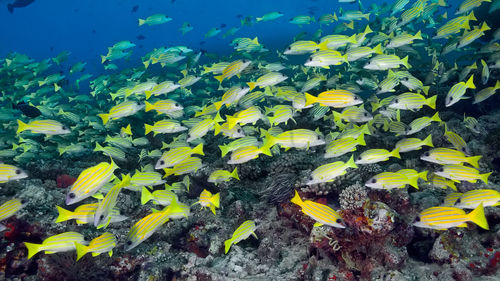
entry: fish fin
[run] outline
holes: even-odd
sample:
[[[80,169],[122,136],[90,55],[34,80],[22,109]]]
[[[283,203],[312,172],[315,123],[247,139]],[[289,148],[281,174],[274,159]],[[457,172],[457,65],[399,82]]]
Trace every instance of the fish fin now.
[[[231,178],[232,177],[235,179],[240,180],[239,176],[238,175],[237,167],[236,166],[231,174]]]
[[[299,206],[302,206],[303,205],[303,201],[300,197],[297,191],[295,189],[295,194],[293,198],[292,197],[291,202]]]
[[[309,94],[310,93],[305,93],[306,102],[305,105],[306,106],[313,104],[317,102],[318,98]]]
[[[138,19],[138,26],[141,26],[145,24],[146,22],[146,20],[142,19]]]
[[[479,226],[484,229],[489,230],[488,222],[487,221],[484,212],[483,204],[482,203],[477,207],[472,211],[472,212],[468,214],[468,216],[472,222],[473,222]]]
[[[491,172],[483,174],[481,174],[479,175],[481,180],[487,185],[488,183],[488,177],[493,173]]]
[[[479,167],[478,161],[483,157],[481,155],[477,156],[467,157],[467,163],[469,163],[471,165],[476,168],[480,168]]]
[[[472,74],[465,84],[466,88],[475,89],[476,89],[476,86],[475,86],[473,81],[474,75]]]
[[[77,254],[77,258],[76,261],[80,260],[83,256],[89,252],[89,247],[81,244],[77,242],[74,242]]]
[[[222,105],[222,101],[217,101],[219,102],[214,102],[214,105],[217,111],[221,109],[219,108],[221,108],[223,104]]]
[[[145,135],[149,134],[153,129],[153,126],[148,124],[144,124],[145,126]]]
[[[196,146],[196,147],[191,150],[191,154],[196,154],[204,156],[205,155],[203,151],[203,143],[201,143]]]
[[[141,198],[141,205],[143,205],[147,203],[149,201],[153,199],[153,196],[146,187],[142,187]]]
[[[16,133],[18,134],[22,132],[23,131],[27,130],[29,126],[25,123],[20,120],[17,120],[18,125],[18,129]]]
[[[435,109],[436,103],[436,101],[437,95],[435,95],[431,97],[426,100],[426,103],[430,108]]]
[[[145,102],[145,110],[146,112],[150,111],[154,109],[154,105],[146,101]]]
[[[232,239],[228,239],[227,241],[226,239],[224,243],[225,247],[225,253],[226,255],[231,247],[233,241]]]
[[[432,140],[432,134],[430,134],[423,140],[422,144],[430,147],[434,147]]]
[[[249,87],[251,92],[256,86],[256,83],[254,82],[248,82],[247,84]]]
[[[63,208],[59,206],[56,206],[57,210],[59,214],[55,222],[57,223],[65,221],[72,219],[73,212],[70,211]]]
[[[219,149],[221,150],[221,158],[222,158],[229,152],[230,148],[228,146],[224,145],[219,145]]]
[[[319,227],[323,225],[322,223],[317,222],[315,223],[314,223],[313,227]]]
[[[32,257],[42,249],[42,244],[36,244],[32,243],[24,242],[25,245],[28,250],[28,259],[30,259]]]
[[[98,114],[98,116],[102,119],[103,123],[103,125],[107,125],[106,124],[109,120],[110,119],[110,115],[108,114]]]
[[[396,158],[401,159],[399,152],[399,148],[395,148],[391,153],[391,157],[392,156]]]

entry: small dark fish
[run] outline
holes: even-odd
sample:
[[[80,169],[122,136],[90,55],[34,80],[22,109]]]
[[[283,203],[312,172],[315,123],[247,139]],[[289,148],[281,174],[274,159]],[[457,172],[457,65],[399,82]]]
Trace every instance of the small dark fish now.
[[[6,5],[10,13],[12,14],[14,10],[14,8],[20,8],[25,7],[33,3],[35,1],[33,0],[15,0],[14,3]]]
[[[144,40],[146,37],[143,35],[141,34],[135,37],[139,40]]]
[[[35,107],[25,103],[26,102],[21,102],[17,104],[18,105],[14,104],[12,105],[13,109],[17,109],[21,111],[23,114],[24,115],[28,117],[33,118],[40,116],[41,114],[40,110]]]
[[[223,23],[222,25],[221,23],[221,28],[225,28],[227,25]]]
[[[138,11],[139,7],[139,5],[136,5],[132,7],[131,13],[134,13]]]

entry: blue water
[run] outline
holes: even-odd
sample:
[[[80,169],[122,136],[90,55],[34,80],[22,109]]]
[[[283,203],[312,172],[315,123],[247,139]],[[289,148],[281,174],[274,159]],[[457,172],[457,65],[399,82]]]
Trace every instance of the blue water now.
[[[141,64],[139,58],[154,48],[165,46],[185,45],[195,50],[201,49],[222,54],[229,54],[232,50],[228,44],[234,37],[259,37],[259,41],[271,50],[277,48],[281,50],[287,46],[295,35],[303,31],[311,34],[320,27],[315,23],[301,27],[287,22],[290,18],[313,11],[317,19],[321,14],[337,12],[340,6],[346,9],[357,9],[358,4],[338,3],[332,0],[303,1],[299,0],[289,0],[271,1],[267,0],[245,1],[226,1],[222,0],[204,1],[195,1],[179,0],[172,2],[167,0],[161,1],[119,1],[115,0],[97,1],[37,0],[27,7],[16,9],[13,14],[9,13],[6,6],[10,1],[0,1],[0,25],[2,29],[0,40],[0,57],[4,57],[11,52],[24,53],[37,60],[55,56],[62,51],[69,50],[72,54],[66,63],[68,67],[78,61],[87,61],[87,72],[96,74],[103,71],[99,55],[105,54],[108,47],[121,40],[129,40],[137,44],[129,63],[133,65]],[[238,15],[256,17],[272,11],[280,11],[286,15],[275,21],[256,24],[250,27],[244,26],[234,36],[224,39],[220,36],[233,26],[240,26]],[[163,13],[174,19],[170,22],[156,26],[138,26],[138,20],[156,13]],[[205,40],[204,35],[211,27],[221,27],[221,23],[227,25],[218,36]],[[193,25],[195,29],[183,36],[179,30],[185,20]],[[323,28],[324,33],[333,31],[335,24]],[[362,1],[367,9],[371,3],[381,3],[381,1]],[[136,13],[131,12],[134,5],[140,6]],[[145,40],[137,40],[138,35],[143,35]],[[128,62],[117,61],[119,66]],[[207,42],[200,46],[201,41]]]

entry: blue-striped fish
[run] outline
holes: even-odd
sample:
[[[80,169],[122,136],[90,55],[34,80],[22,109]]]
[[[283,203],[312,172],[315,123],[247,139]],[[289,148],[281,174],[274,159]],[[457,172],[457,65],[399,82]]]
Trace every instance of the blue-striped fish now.
[[[209,191],[205,189],[200,193],[200,197],[199,200],[195,203],[192,205],[199,204],[204,208],[209,207],[213,214],[216,215],[216,213],[215,209],[220,207],[220,193],[213,194]]]
[[[247,136],[233,141],[227,144],[222,145],[218,145],[221,151],[221,157],[224,157],[226,154],[231,152],[239,148],[249,146],[254,146],[256,147],[260,145],[260,143],[257,138],[251,136]]]
[[[413,225],[418,227],[442,230],[454,227],[467,227],[466,222],[472,222],[484,229],[490,229],[484,214],[484,209],[482,205],[479,205],[478,207],[468,214],[467,214],[461,209],[453,207],[439,206],[441,207],[433,207],[423,210],[418,216],[415,223]]]
[[[17,167],[12,165],[0,163],[0,183],[4,183],[13,180],[17,180],[25,178],[29,177],[28,176],[24,171]]]
[[[490,206],[500,206],[500,192],[496,190],[488,189],[478,189],[476,190],[471,190],[463,194],[456,202],[455,207],[463,209],[473,209],[477,207],[481,204],[485,207]]]
[[[473,89],[477,88],[476,87],[473,81],[474,75],[471,75],[467,82],[460,82],[452,86],[448,92],[446,97],[445,100],[445,106],[448,107],[456,103],[462,99],[465,99],[462,97],[466,94],[465,93],[468,88]]]
[[[12,216],[24,207],[24,200],[16,199],[11,199],[7,201],[0,205],[0,221],[5,220]]]
[[[140,110],[144,109],[144,105],[142,105],[134,101],[127,101],[122,103],[121,103],[112,107],[109,112],[109,113],[102,114],[98,114],[98,115],[102,120],[104,125],[108,123],[109,120],[114,120],[133,115]]]
[[[128,174],[123,176],[122,175],[122,180],[113,186],[110,190],[106,195],[103,200],[100,201],[98,206],[95,212],[94,219],[94,226],[98,226],[109,219],[110,219],[112,209],[116,206],[118,196],[122,188],[130,184],[130,175]]]
[[[346,174],[348,168],[358,168],[354,161],[352,155],[347,162],[338,161],[331,163],[325,164],[320,166],[313,171],[308,179],[306,185],[311,185],[330,181],[341,175]]]
[[[317,103],[323,106],[328,106],[336,108],[340,108],[357,105],[363,103],[363,101],[360,97],[353,93],[346,90],[342,90],[331,90],[325,91],[321,93],[316,97],[313,96],[305,92],[306,102],[305,107],[312,104]]]
[[[119,168],[111,159],[111,163],[102,162],[95,166],[88,168],[81,172],[77,179],[74,183],[70,188],[67,194],[66,199],[66,204],[69,205],[76,203],[85,199],[93,195],[103,186],[111,180],[114,176],[114,171]]]
[[[86,243],[82,234],[75,232],[65,232],[60,234],[54,235],[45,239],[41,244],[36,244],[32,243],[24,242],[25,245],[28,250],[28,260],[36,254],[41,251],[45,251],[45,254],[51,254],[61,252],[65,252],[75,250],[75,243],[86,244]]]
[[[348,63],[348,58],[347,54],[343,55],[339,52],[334,50],[321,50],[312,54],[307,60],[304,64],[305,66],[316,67],[321,67],[329,70],[329,65],[339,65],[343,63]]]
[[[201,155],[205,155],[203,151],[203,144],[201,143],[194,148],[188,147],[177,147],[163,153],[161,157],[157,162],[154,169],[161,169],[168,168],[172,167],[188,158],[194,154]]]
[[[225,253],[226,255],[232,245],[237,243],[248,238],[251,234],[252,235],[257,239],[258,239],[256,234],[255,233],[256,226],[254,221],[250,220],[246,220],[248,221],[243,222],[234,232],[231,238],[227,240],[226,239],[224,243],[225,247]]]
[[[478,162],[483,156],[473,156],[467,157],[463,152],[456,150],[448,148],[434,148],[429,151],[425,152],[420,158],[422,160],[443,165],[450,164],[458,164],[467,163],[476,168],[480,168]]]
[[[240,180],[238,175],[237,168],[236,166],[232,172],[230,172],[226,170],[216,170],[210,174],[210,175],[207,180],[209,182],[213,183],[217,185],[222,182],[226,182],[230,180],[233,178],[239,180]]]
[[[165,173],[164,178],[165,178],[173,174],[174,175],[181,175],[188,174],[194,172],[196,172],[202,165],[201,159],[200,159],[196,157],[190,157],[185,159],[171,168],[165,168],[163,169]]]
[[[166,190],[157,190],[151,193],[146,187],[142,187],[141,198],[141,204],[143,205],[150,201],[151,201],[155,204],[166,206],[170,205],[172,201],[177,200],[177,195],[173,192],[170,190],[164,189]]]
[[[474,168],[461,165],[449,164],[450,165],[445,165],[439,168],[435,173],[436,175],[440,176],[456,181],[466,181],[472,183],[476,183],[478,179],[482,180],[485,184],[488,184],[488,177],[492,172],[481,174]]]
[[[291,202],[301,207],[301,211],[305,214],[312,218],[315,222],[314,227],[326,225],[338,228],[345,228],[345,225],[340,215],[334,210],[328,206],[323,204],[317,203],[313,201],[307,200],[303,201],[300,197],[297,191],[295,191],[295,195],[291,200]]]
[[[77,261],[83,257],[86,254],[90,252],[92,255],[94,257],[107,252],[110,257],[112,256],[112,249],[116,247],[117,241],[116,237],[112,234],[106,231],[105,233],[95,238],[91,241],[88,246],[75,242],[75,244],[77,255]]]
[[[399,148],[400,153],[412,151],[419,150],[424,146],[434,147],[432,140],[432,135],[430,134],[423,140],[416,138],[406,138],[402,139],[396,143],[395,148]]]
[[[247,60],[238,60],[231,62],[227,67],[226,66],[222,72],[222,75],[216,76],[213,77],[219,81],[220,84],[225,79],[229,79],[235,75],[239,77],[240,73],[251,64],[251,61]]]
[[[337,139],[332,141],[326,146],[324,158],[328,158],[339,157],[349,152],[355,151],[357,145],[365,146],[366,144],[364,138],[364,134],[362,134],[357,137],[359,138],[348,137]]]
[[[385,149],[371,149],[367,150],[360,154],[355,162],[357,164],[371,164],[383,161],[387,161],[390,157],[394,157],[400,159],[399,150],[398,148],[393,149],[395,150],[389,151]]]
[[[68,127],[55,120],[36,120],[32,121],[27,124],[21,121],[22,120],[17,120],[18,126],[17,135],[24,131],[28,130],[34,133],[38,133],[48,135],[57,135],[68,134],[71,132]]]

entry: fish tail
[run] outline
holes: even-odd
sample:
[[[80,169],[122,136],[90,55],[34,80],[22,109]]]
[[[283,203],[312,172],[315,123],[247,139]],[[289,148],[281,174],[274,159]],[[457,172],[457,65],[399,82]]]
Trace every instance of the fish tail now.
[[[251,92],[256,86],[256,83],[254,82],[248,82],[247,84],[249,87]]]
[[[429,134],[423,141],[423,145],[425,145],[430,147],[434,147],[432,140],[432,134]]]
[[[300,197],[300,196],[296,190],[295,191],[294,197],[291,200],[291,202],[299,206],[302,206],[303,205],[303,201]]]
[[[263,136],[265,137],[265,141],[264,142],[269,144],[270,147],[277,143],[277,138],[273,136],[268,132],[265,130],[261,128],[261,137]]]
[[[396,158],[401,159],[399,152],[399,148],[395,148],[391,153],[391,157],[392,156]]]
[[[419,30],[414,36],[414,40],[417,39],[418,39],[422,40],[421,31]]]
[[[447,7],[447,4],[445,0],[438,0],[438,5],[442,7]]]
[[[487,221],[484,212],[484,208],[482,203],[480,203],[480,205],[474,209],[471,213],[468,214],[469,219],[473,222],[479,226],[484,229],[489,230],[488,222]]]
[[[447,184],[447,186],[454,190],[454,191],[458,191],[457,190],[455,183],[456,182],[451,181],[448,181]]]
[[[20,120],[17,120],[18,126],[17,134],[22,133],[20,132],[24,131],[28,129],[28,124],[25,123]]]
[[[228,129],[232,129],[236,124],[238,120],[238,118],[236,117],[231,116],[227,116],[227,119]]]
[[[221,150],[221,157],[223,157],[229,152],[229,148],[225,145],[219,145],[219,149]]]
[[[238,175],[237,167],[235,167],[231,174],[231,178],[232,177],[235,179],[240,180],[239,176]]]
[[[173,174],[174,174],[174,169],[172,168],[166,168],[164,169],[163,169],[165,173],[166,174],[162,177],[165,178]]]
[[[225,121],[224,120],[220,115],[220,112],[217,112],[216,116],[214,117],[212,121],[216,123],[221,122]]]
[[[140,26],[144,25],[146,21],[143,19],[139,19],[138,22],[138,26]]]
[[[153,197],[151,193],[146,187],[143,187],[141,193],[141,205],[143,205],[147,203],[149,201],[153,199]]]
[[[226,239],[224,243],[225,247],[225,253],[226,255],[231,247],[233,241],[232,239],[228,239],[227,241]]]
[[[356,44],[357,42],[356,38],[356,34],[354,34],[347,39],[347,40],[349,43]]]
[[[196,146],[196,147],[191,150],[191,154],[196,154],[204,156],[205,155],[203,151],[203,143],[201,143]]]
[[[83,256],[89,252],[89,247],[81,244],[77,242],[74,242],[77,254],[77,258],[76,261],[77,261],[83,257]]]
[[[473,79],[474,75],[472,74],[465,84],[466,88],[474,89],[477,87],[474,84]]]
[[[123,130],[123,132],[131,136],[132,136],[131,126],[129,123]]]
[[[103,147],[97,142],[96,141],[96,146],[94,150],[95,152],[98,151],[102,151],[103,149]]]
[[[118,183],[120,184],[122,188],[126,186],[130,185],[131,179],[130,174],[123,175],[122,173],[122,178],[120,182]]]
[[[414,187],[415,189],[419,189],[418,184],[418,177],[416,177],[409,179],[409,182],[408,182],[410,186]]]
[[[495,84],[494,88],[495,92],[497,89],[500,89],[500,80],[497,80]]]
[[[63,147],[58,147],[58,151],[60,156],[65,153],[65,148]],[[14,147],[13,150],[15,150]]]
[[[319,44],[318,45],[319,50],[328,50],[328,46],[327,45],[328,41],[326,40],[324,41]]]
[[[219,81],[219,83],[223,83],[222,82],[224,78],[224,76],[222,75],[218,75],[220,76],[215,76],[213,77]]]
[[[305,93],[306,102],[305,105],[306,106],[316,103],[318,98],[309,94],[310,93]]]
[[[472,12],[468,15],[469,21],[473,20],[471,21],[477,21],[477,18],[475,16],[473,11],[470,11]]]
[[[493,173],[491,172],[483,174],[481,174],[479,175],[481,180],[487,185],[488,183],[488,177]]]
[[[153,91],[149,90],[146,90],[145,92],[146,98],[147,101],[152,95]]]
[[[105,61],[106,63],[107,57],[103,55],[101,55],[101,56],[101,62],[103,65]]]
[[[332,111],[334,120],[335,123],[340,122],[342,117],[342,114],[338,112],[334,111]]]
[[[214,124],[214,136],[216,136],[220,133],[221,129],[221,125],[219,125],[216,121]]]
[[[210,198],[210,202],[217,208],[219,208],[220,204],[220,193],[217,193]],[[214,213],[215,215],[215,212]]]
[[[426,100],[426,103],[430,108],[435,109],[436,105],[436,101],[437,95],[435,95],[431,97]]]
[[[382,47],[380,42],[378,45],[373,48],[373,51],[377,54],[383,54],[383,52]]]
[[[355,163],[353,156],[351,155],[350,159],[345,163],[345,167],[348,168],[358,168],[358,167]]]
[[[427,97],[430,87],[431,86],[422,86],[422,90]]]
[[[431,117],[431,121],[439,122],[443,122],[442,121],[439,116],[439,112],[437,112]]]
[[[402,60],[402,64],[408,69],[412,68],[411,67],[411,66],[408,62],[408,56],[404,57]]]
[[[362,145],[365,146],[366,144],[365,140],[364,139],[364,135],[365,134],[361,133],[356,140],[356,141],[358,145]]]
[[[153,129],[153,126],[148,124],[145,124],[145,135],[149,134]]]
[[[98,116],[102,119],[103,123],[103,125],[107,125],[105,124],[109,121],[110,115],[108,114],[98,114]]]
[[[65,221],[72,219],[73,213],[73,212],[67,210],[59,206],[56,206],[57,210],[59,214],[55,222],[57,223]]]
[[[143,61],[143,66],[144,64],[145,69],[149,69],[148,68],[151,62],[150,60],[145,60],[147,61]]]
[[[425,181],[427,181],[428,172],[427,170],[419,173],[418,174],[418,178],[420,178],[424,180]]]
[[[215,216],[216,214],[216,208],[213,204],[209,206],[210,209]]]
[[[215,105],[216,110],[220,110],[220,109],[222,106],[222,101],[217,101],[219,102],[214,102],[214,107]]]
[[[28,250],[28,259],[29,259],[39,252],[42,248],[42,244],[36,244],[32,243],[24,242],[25,245]]]
[[[260,149],[260,151],[261,153],[272,157],[272,153],[271,153],[270,149],[272,145],[270,141],[266,140]]]
[[[481,25],[480,31],[486,31],[492,29],[485,23],[487,22],[483,22],[482,27]],[[490,1],[484,1],[487,2],[492,2]]]
[[[474,167],[476,168],[480,168],[479,167],[478,161],[483,157],[480,155],[476,156],[467,157],[467,163],[468,163]]]

